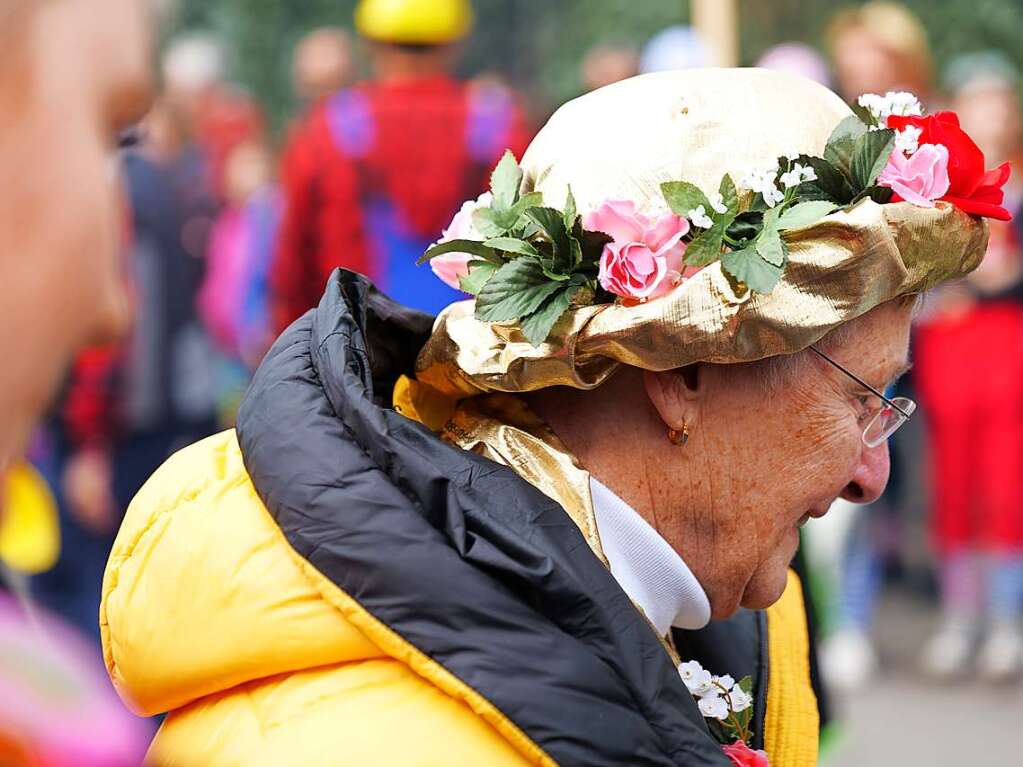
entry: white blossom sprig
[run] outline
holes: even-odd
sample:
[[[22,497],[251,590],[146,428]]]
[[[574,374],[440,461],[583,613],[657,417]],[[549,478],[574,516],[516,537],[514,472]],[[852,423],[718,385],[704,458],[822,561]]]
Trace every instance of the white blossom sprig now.
[[[679,665],[678,671],[686,687],[695,698],[702,715],[711,721],[712,729],[725,742],[730,743],[737,739],[748,742],[751,736],[750,725],[752,717],[752,679],[748,676],[737,682],[729,675],[716,676],[704,669],[698,661],[692,660]]]
[[[890,91],[883,95],[869,93],[861,95],[856,102],[867,110],[877,123],[877,127],[884,128],[888,117],[893,115],[904,116],[921,116],[923,112],[921,104],[915,95],[909,92],[901,91]]]

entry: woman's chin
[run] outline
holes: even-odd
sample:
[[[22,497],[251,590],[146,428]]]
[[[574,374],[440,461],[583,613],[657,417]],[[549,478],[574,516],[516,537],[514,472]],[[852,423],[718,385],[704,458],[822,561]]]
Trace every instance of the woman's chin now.
[[[791,534],[787,536],[775,554],[758,568],[748,582],[742,596],[741,606],[750,609],[765,609],[779,600],[784,592],[787,584],[789,567],[799,542],[798,532],[792,527]]]
[[[784,592],[787,584],[787,566],[781,566],[759,571],[748,584],[741,601],[741,606],[750,609],[766,609],[779,600]]]

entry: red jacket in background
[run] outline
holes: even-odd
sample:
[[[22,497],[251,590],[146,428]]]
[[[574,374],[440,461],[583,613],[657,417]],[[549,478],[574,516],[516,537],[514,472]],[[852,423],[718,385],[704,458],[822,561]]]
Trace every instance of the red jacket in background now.
[[[339,266],[366,274],[396,301],[428,311],[436,311],[461,296],[435,278],[425,266],[416,270],[415,261],[428,244],[436,240],[463,202],[486,190],[490,172],[506,148],[521,157],[530,137],[512,93],[501,87],[468,85],[443,76],[397,83],[367,83],[340,92],[315,108],[293,133],[282,162],[281,181],[285,198],[285,210],[270,280],[274,321],[278,332],[319,301],[329,273]]]

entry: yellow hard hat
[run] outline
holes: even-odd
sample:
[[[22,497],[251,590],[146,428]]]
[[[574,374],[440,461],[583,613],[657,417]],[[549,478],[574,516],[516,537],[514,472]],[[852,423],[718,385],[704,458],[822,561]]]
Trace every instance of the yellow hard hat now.
[[[0,482],[0,560],[13,570],[28,574],[36,574],[48,570],[56,563],[60,548],[60,535],[57,508],[52,494],[46,482],[32,466],[25,462],[13,465]]]
[[[433,45],[450,43],[465,37],[471,28],[473,17],[471,3],[467,0],[360,0],[355,12],[355,27],[360,34],[368,39],[387,43]]]

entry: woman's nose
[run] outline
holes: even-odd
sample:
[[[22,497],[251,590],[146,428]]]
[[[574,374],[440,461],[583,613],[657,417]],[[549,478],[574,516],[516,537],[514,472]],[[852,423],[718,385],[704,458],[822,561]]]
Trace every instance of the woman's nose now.
[[[886,487],[890,471],[890,463],[888,447],[886,443],[880,446],[873,448],[864,447],[852,478],[841,494],[841,498],[854,503],[869,503],[878,499]]]

